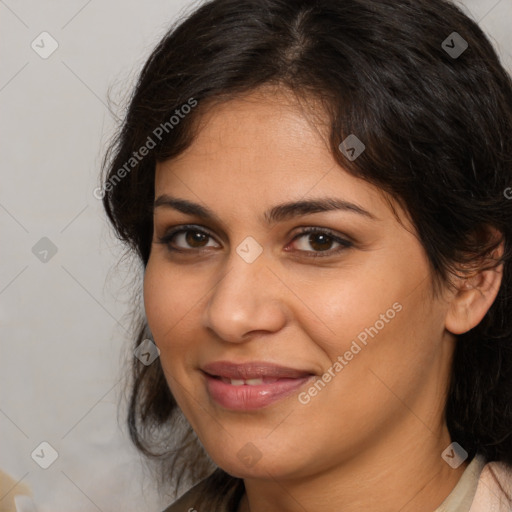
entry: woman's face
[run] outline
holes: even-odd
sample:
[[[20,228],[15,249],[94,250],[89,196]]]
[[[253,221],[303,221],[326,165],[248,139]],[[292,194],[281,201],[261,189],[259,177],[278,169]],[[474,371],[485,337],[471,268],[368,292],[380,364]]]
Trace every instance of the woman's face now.
[[[424,250],[400,208],[403,225],[398,222],[379,189],[346,173],[334,160],[324,140],[285,93],[257,93],[212,108],[192,145],[177,159],[157,165],[155,186],[154,239],[144,281],[144,300],[149,325],[160,352],[161,363],[173,395],[215,464],[237,477],[300,477],[323,471],[353,457],[369,455],[400,459],[440,430],[454,337],[444,329],[448,302],[432,296],[430,271]],[[338,207],[322,211],[302,202],[329,201]],[[187,210],[173,200],[186,201],[196,206]],[[172,235],[170,231],[181,227],[182,232]],[[282,205],[302,203],[295,208]],[[303,232],[314,227],[317,233]]]

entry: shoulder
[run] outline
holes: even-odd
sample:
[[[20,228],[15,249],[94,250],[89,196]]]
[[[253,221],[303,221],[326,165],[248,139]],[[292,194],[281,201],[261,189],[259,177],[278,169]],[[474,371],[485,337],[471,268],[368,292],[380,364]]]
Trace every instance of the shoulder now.
[[[472,505],[469,512],[510,512],[512,509],[512,467],[504,462],[494,461],[486,463],[480,475],[476,492]]]

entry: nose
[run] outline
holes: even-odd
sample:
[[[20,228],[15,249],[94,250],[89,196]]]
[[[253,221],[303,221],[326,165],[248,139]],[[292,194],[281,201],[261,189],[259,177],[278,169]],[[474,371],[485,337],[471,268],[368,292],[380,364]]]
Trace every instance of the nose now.
[[[208,329],[214,331],[217,336],[226,341],[233,343],[245,342],[256,332],[261,333],[278,332],[287,322],[287,309],[285,303],[286,288],[270,269],[263,253],[252,263],[245,262],[235,251],[229,260],[228,269],[214,288],[211,296],[206,304],[203,314],[203,325]]]

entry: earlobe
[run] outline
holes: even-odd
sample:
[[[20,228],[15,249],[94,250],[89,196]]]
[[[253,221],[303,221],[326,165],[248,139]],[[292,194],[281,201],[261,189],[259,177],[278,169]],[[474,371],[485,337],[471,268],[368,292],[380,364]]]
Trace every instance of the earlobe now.
[[[462,334],[477,326],[482,320],[496,298],[502,281],[503,263],[494,268],[480,271],[476,274],[458,281],[458,288],[453,297],[447,313],[445,325],[446,329],[453,334]]]

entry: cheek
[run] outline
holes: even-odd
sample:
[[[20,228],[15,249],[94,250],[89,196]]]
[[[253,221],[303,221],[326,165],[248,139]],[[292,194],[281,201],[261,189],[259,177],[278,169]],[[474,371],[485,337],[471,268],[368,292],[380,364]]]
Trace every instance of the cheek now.
[[[143,291],[145,311],[149,326],[157,344],[164,344],[165,340],[175,328],[177,329],[186,315],[190,313],[201,297],[201,292],[191,281],[189,273],[176,271],[167,263],[158,257],[150,257],[145,273]]]
[[[400,295],[400,276],[389,277],[388,282],[383,282],[381,273],[378,280],[369,272],[364,272],[359,269],[351,268],[332,272],[330,276],[325,276],[302,283],[300,287],[295,287],[294,292],[308,308],[307,316],[302,316],[302,320],[311,319],[302,323],[302,327],[308,331],[309,337],[319,343],[330,359],[335,358],[350,349],[350,343],[361,333],[361,338],[364,342],[365,329],[369,328],[377,322],[381,325],[380,315],[388,313],[386,320],[391,323],[397,314],[392,307]],[[387,322],[384,327],[389,327]]]
[[[143,289],[144,301],[144,307],[149,328],[152,334],[154,341],[160,350],[163,362],[167,359],[166,354],[175,347],[169,341],[175,331],[180,319],[185,315],[183,302],[176,298],[185,296],[176,289],[180,282],[179,279],[175,281],[163,267],[150,260],[148,263],[144,277],[144,285]]]
[[[363,383],[360,390],[375,381],[375,376],[369,373],[371,369],[391,382],[412,380],[420,368],[432,358],[442,338],[443,324],[442,311],[436,307],[429,293],[428,268],[423,260],[415,261],[416,265],[407,266],[403,258],[398,262],[397,257],[386,259],[364,271],[341,272],[336,280],[323,280],[322,285],[309,283],[301,289],[308,290],[308,301],[318,320],[303,325],[308,331],[309,337],[315,341],[327,357],[327,367],[335,363],[341,355],[346,361],[338,374],[343,373],[349,381]],[[408,262],[414,261],[412,255]]]
[[[155,343],[160,350],[160,358],[166,379],[173,395],[180,402],[181,392],[181,386],[174,381],[185,382],[186,376],[183,367],[183,363],[189,356],[186,343],[180,343],[180,340],[188,340],[184,328],[193,312],[189,303],[191,294],[183,284],[184,279],[183,274],[178,275],[165,261],[160,261],[156,258],[150,259],[145,272],[143,289],[144,305],[148,325]]]
[[[195,384],[191,379],[192,371],[197,365],[197,344],[192,340],[198,340],[200,336],[197,330],[201,322],[201,311],[209,288],[208,281],[203,274],[190,270],[186,271],[170,264],[163,256],[157,255],[149,260],[145,273],[143,290],[144,304],[148,325],[155,343],[159,349],[161,364],[168,384],[172,393],[180,405],[188,410],[186,403],[187,394],[183,395],[183,386],[191,389]]]

